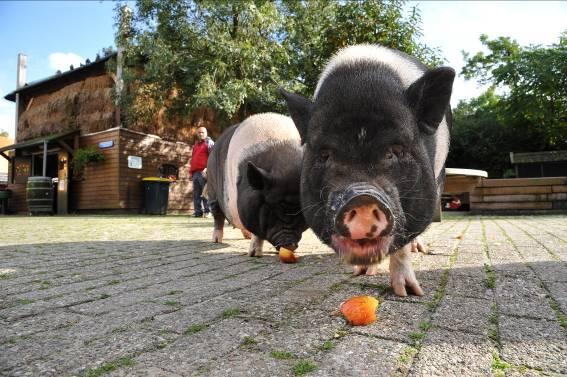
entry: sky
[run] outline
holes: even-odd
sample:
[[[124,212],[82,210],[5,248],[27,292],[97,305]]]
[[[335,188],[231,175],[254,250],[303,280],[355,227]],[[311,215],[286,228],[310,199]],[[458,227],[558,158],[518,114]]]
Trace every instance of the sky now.
[[[6,130],[13,138],[14,132],[15,103],[3,99],[5,95],[15,90],[17,58],[19,52],[27,54],[27,66],[26,83],[52,76],[57,70],[66,71],[72,63],[76,67],[87,59],[93,60],[105,47],[114,46],[114,15],[115,1],[0,1],[0,130]],[[466,51],[473,54],[484,49],[478,39],[482,33],[492,38],[503,36],[511,37],[523,45],[548,45],[558,42],[560,33],[567,30],[567,1],[409,1],[408,6],[418,5],[422,16],[422,41],[429,46],[439,48],[448,65],[459,72],[464,64],[461,51]],[[466,81],[458,75],[455,81],[451,103],[454,108],[460,100],[477,97],[482,91],[474,80]]]

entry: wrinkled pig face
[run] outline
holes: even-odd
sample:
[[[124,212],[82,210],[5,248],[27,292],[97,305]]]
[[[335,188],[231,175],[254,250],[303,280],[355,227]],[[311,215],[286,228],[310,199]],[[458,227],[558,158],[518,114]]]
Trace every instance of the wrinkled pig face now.
[[[292,250],[296,249],[303,233],[308,228],[301,210],[299,189],[300,173],[299,159],[293,169],[281,170],[272,173],[255,166],[251,161],[246,164],[246,172],[242,166],[240,171],[245,174],[246,179],[242,179],[239,183],[238,211],[244,226],[255,235],[268,241],[278,249],[282,247]]]
[[[354,76],[346,69],[338,69],[325,79],[314,102],[284,92],[293,118],[300,131],[305,147],[301,185],[302,205],[307,222],[317,235],[349,263],[366,265],[379,262],[384,255],[405,245],[424,230],[431,221],[436,205],[436,185],[433,168],[433,159],[427,147],[447,109],[454,72],[450,69],[429,72],[406,90],[396,78],[383,69],[378,73],[370,69]]]

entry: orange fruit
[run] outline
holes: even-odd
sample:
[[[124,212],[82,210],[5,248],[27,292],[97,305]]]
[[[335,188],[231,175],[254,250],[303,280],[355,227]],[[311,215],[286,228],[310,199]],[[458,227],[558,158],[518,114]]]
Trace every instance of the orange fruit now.
[[[342,303],[340,307],[340,310],[344,317],[354,326],[367,325],[373,323],[376,319],[376,311],[379,305],[379,301],[375,298],[371,296],[355,296]]]
[[[281,247],[280,247],[278,255],[282,263],[297,263],[298,259],[299,258],[295,256],[294,252],[288,249]]]

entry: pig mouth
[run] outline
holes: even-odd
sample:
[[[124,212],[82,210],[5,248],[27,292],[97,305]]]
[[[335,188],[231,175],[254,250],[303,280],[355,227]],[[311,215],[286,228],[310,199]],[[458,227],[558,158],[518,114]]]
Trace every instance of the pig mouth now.
[[[343,260],[349,264],[358,265],[363,265],[376,264],[381,262],[387,254],[393,238],[391,235],[382,235],[374,238],[354,239],[336,234],[331,235],[333,248]]]

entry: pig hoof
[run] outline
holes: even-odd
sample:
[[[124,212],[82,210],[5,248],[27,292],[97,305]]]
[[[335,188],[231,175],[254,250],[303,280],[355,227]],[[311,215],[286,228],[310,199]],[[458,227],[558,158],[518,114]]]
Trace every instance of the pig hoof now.
[[[373,264],[373,265],[368,266],[366,271],[366,275],[371,276],[375,276],[378,272],[378,266],[377,264]]]
[[[411,242],[411,251],[414,252],[420,252],[426,254],[427,252],[427,248],[425,244],[426,243],[423,243],[419,237],[418,237]]]
[[[417,296],[423,296],[424,293],[413,273],[410,274],[414,276],[406,276],[402,274],[393,274],[391,277],[391,285],[396,295],[401,297],[405,297],[408,295],[406,287],[410,288],[413,294]]]
[[[248,253],[248,256],[253,257],[262,257],[263,253],[263,240],[256,236],[252,234],[251,235],[251,240]]]
[[[212,238],[212,241],[215,243],[221,243],[223,238],[223,234],[222,230],[214,230]]]
[[[248,252],[248,256],[253,257],[262,257],[263,255],[263,251],[261,249],[257,250],[258,249],[250,248]]]
[[[366,271],[366,266],[360,265],[355,265],[353,269],[353,274],[354,276],[358,276],[365,273]]]

